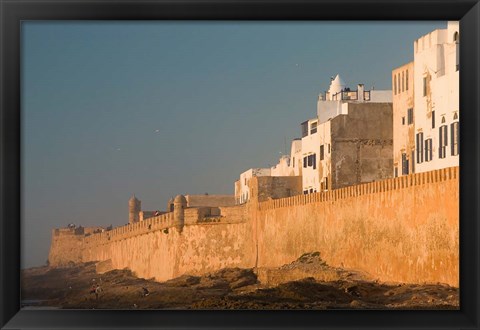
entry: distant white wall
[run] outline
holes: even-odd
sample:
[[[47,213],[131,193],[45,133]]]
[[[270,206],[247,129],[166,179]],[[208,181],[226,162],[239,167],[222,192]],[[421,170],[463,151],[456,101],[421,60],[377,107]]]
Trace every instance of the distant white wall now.
[[[375,103],[391,103],[392,101],[392,91],[390,90],[371,90],[370,93],[370,101],[368,102]]]
[[[317,127],[317,132],[304,137],[302,139],[301,165],[302,169],[302,188],[304,192],[317,192],[321,191],[321,183],[325,181],[325,178],[330,176],[331,166],[331,137],[330,120],[324,123],[320,123]],[[323,159],[321,159],[320,154],[321,146],[323,146]],[[313,161],[309,162],[309,156],[313,157]]]
[[[327,121],[332,118],[336,117],[337,115],[342,114],[342,107],[341,105],[342,101],[329,101],[321,100],[319,99],[317,103],[317,113],[318,119],[320,123],[323,123]]]
[[[290,176],[294,175],[293,169],[294,168],[290,167],[291,161],[290,156],[286,155],[282,155],[284,156],[280,157],[279,161],[275,166],[271,167],[271,176]]]
[[[294,139],[291,144],[290,161],[290,165],[292,169],[294,177],[295,176],[301,176],[302,174],[302,140],[300,139]]]
[[[271,176],[271,168],[253,168],[244,172],[240,175],[239,184],[239,190],[235,194],[238,199],[238,203],[242,204],[246,202],[250,199],[248,184],[251,178],[257,176]]]

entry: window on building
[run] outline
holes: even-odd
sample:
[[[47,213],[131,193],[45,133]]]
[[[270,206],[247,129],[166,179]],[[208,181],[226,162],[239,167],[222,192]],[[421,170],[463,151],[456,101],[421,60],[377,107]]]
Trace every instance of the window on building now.
[[[309,193],[313,193],[313,188],[310,188],[309,191]]]
[[[245,177],[244,180],[244,185],[248,184],[246,183],[247,179]]]
[[[404,83],[405,83],[404,76],[404,71],[402,71],[402,85],[401,83],[402,88],[402,92],[404,92],[405,88]]]
[[[402,125],[405,125],[405,117],[402,117]]]
[[[304,137],[308,136],[308,121],[306,121],[301,124],[302,133],[302,137]]]
[[[320,160],[324,160],[324,145],[321,145],[320,148]]]
[[[457,32],[455,32],[453,38],[456,45],[455,44],[455,49],[456,66],[455,68],[457,72],[459,69],[459,53],[460,49],[459,44],[459,33]]]
[[[394,91],[395,96],[397,93],[397,82],[396,75],[394,75],[393,79]]]
[[[408,92],[408,85],[409,87],[408,82],[409,82],[408,77],[408,70],[406,70],[405,78],[406,80],[406,84],[405,88]]]
[[[304,194],[308,194],[308,190],[304,190],[303,192]]]
[[[398,169],[399,168],[395,167],[394,172],[394,177],[398,177]]]
[[[328,190],[329,188],[328,181],[328,177],[325,177],[324,181],[325,183],[325,190]]]
[[[311,125],[310,130],[310,134],[313,134],[317,132],[317,128],[318,122],[312,122]]]
[[[435,128],[435,111],[432,111],[432,119],[431,117],[432,123],[432,128]]]
[[[329,143],[328,145],[328,153],[332,152],[331,151],[331,147]]]
[[[409,173],[409,162],[406,153],[402,153],[402,175],[408,175]]]
[[[443,125],[439,127],[439,158],[445,158],[446,156],[446,149],[448,138],[448,134],[447,125]]]
[[[460,48],[458,43],[456,46],[456,63],[455,67],[456,71],[459,71],[460,64],[459,61],[460,58],[459,55]]]
[[[459,122],[455,122],[450,125],[451,127],[451,155],[454,156],[455,156],[459,154]]]
[[[308,157],[304,157],[303,160],[303,167],[306,168],[307,166],[307,161]]]
[[[415,151],[413,148],[411,151],[410,168],[411,170],[410,171],[411,173],[415,173],[415,160],[414,162],[415,158]]]
[[[423,77],[423,96],[426,96],[427,94],[427,77]]]
[[[294,169],[295,167],[295,157],[293,157],[292,166]]]
[[[416,134],[416,146],[417,154],[416,152],[417,158],[417,163],[423,163],[424,155],[424,149],[423,147],[424,143],[423,132],[421,132]]]
[[[408,119],[408,123],[409,125],[413,124],[413,109],[411,108],[409,109],[408,109],[407,113]]]
[[[425,161],[427,162],[431,161],[433,157],[433,153],[432,140],[431,138],[425,140]]]
[[[312,168],[316,169],[316,154],[311,154],[306,157],[307,159],[307,166],[303,166],[306,167],[314,167]]]

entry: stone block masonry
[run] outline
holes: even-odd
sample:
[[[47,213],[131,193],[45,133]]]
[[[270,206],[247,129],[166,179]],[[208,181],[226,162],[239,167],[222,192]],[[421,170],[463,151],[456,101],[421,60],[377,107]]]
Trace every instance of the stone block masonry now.
[[[106,261],[110,259],[113,268],[129,268],[139,276],[163,281],[185,274],[201,274],[227,267],[276,267],[292,262],[306,252],[319,251],[322,257],[330,266],[358,269],[381,281],[406,282],[410,283],[439,282],[459,287],[459,167],[454,167],[323,192],[276,199],[260,202],[255,198],[240,206],[219,208],[221,212],[205,217],[208,211],[187,211],[185,224],[181,233],[175,229],[172,212],[130,225],[116,228],[110,231],[79,238],[75,243],[66,236],[53,236],[49,260],[53,266],[63,265],[67,262]],[[196,223],[193,218],[196,213],[198,218]]]

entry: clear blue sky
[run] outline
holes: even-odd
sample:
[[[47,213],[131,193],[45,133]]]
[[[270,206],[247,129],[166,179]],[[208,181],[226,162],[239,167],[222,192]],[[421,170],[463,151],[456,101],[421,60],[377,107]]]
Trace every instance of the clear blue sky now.
[[[413,40],[435,29],[446,27],[446,22],[173,22],[23,22],[22,31],[22,267],[42,265],[47,260],[52,228],[74,223],[78,225],[121,225],[128,222],[128,199],[134,192],[141,201],[143,210],[165,209],[168,198],[180,194],[233,194],[234,184],[240,173],[252,167],[273,166],[284,149],[284,141],[300,136],[300,122],[315,116],[317,95],[328,88],[330,77],[339,73],[350,87],[363,82],[367,88],[391,89],[391,69],[413,60]]]

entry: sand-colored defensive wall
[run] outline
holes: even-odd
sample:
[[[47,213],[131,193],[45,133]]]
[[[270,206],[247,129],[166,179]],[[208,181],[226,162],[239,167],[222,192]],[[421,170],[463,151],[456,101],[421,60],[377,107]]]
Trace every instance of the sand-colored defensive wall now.
[[[420,283],[445,283],[458,287],[459,283],[459,167],[453,167],[324,192],[258,202],[253,192],[251,201],[243,205],[220,208],[220,215],[207,212],[201,208],[186,208],[185,213],[185,225],[181,232],[175,229],[172,212],[131,225],[119,227],[109,231],[84,237],[74,245],[81,253],[65,249],[60,239],[53,240],[49,258],[52,265],[62,265],[66,259],[75,262],[111,260],[112,268],[129,268],[139,276],[163,281],[185,274],[201,274],[227,267],[277,267],[291,262],[306,252],[320,251],[322,257],[329,265],[360,270],[381,281]]]

